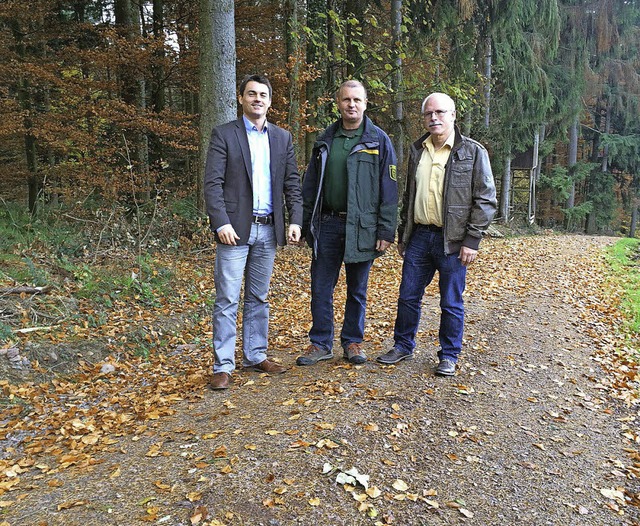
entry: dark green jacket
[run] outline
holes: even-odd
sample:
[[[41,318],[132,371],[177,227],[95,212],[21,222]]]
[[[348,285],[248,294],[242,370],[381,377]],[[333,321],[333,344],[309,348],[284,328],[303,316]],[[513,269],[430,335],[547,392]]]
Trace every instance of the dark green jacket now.
[[[396,156],[391,141],[385,132],[373,124],[369,118],[365,116],[364,130],[359,142],[352,149],[347,160],[348,185],[345,252],[343,260],[346,264],[371,260],[383,253],[375,250],[377,239],[394,242],[397,223],[398,195],[396,173]],[[303,195],[303,234],[314,251],[314,258],[317,253],[317,239],[320,233],[325,169],[334,134],[340,125],[340,120],[326,129],[318,138],[315,144],[309,165],[303,179],[302,191]]]

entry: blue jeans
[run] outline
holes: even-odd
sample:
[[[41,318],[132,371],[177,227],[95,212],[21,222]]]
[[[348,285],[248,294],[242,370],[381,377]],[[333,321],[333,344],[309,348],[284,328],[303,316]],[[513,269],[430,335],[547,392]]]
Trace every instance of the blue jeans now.
[[[214,372],[226,372],[230,374],[235,368],[236,321],[240,294],[243,278],[245,283],[244,294],[242,333],[243,341],[243,366],[250,366],[265,361],[268,342],[268,330],[269,308],[267,297],[276,251],[276,242],[274,226],[253,223],[248,244],[235,246],[217,243],[214,267],[214,278],[216,294],[213,312],[213,326]]]
[[[325,350],[332,350],[334,335],[334,315],[333,296],[343,262],[345,247],[345,220],[323,214],[317,241],[317,257],[311,260],[311,301],[312,327],[309,333],[311,343]],[[344,319],[341,334],[341,344],[344,349],[351,343],[359,343],[363,342],[369,271],[372,264],[372,260],[358,263],[345,263],[345,270],[347,290]]]
[[[416,345],[415,339],[421,314],[421,305],[425,289],[432,280],[437,269],[439,273],[440,305],[441,313],[439,335],[440,349],[438,353],[438,359],[447,358],[456,361],[461,350],[464,322],[464,311],[463,296],[466,278],[466,268],[460,261],[457,254],[445,255],[443,236],[442,232],[433,232],[421,225],[417,225],[407,245],[405,250],[394,335],[395,347],[406,353],[412,353]]]

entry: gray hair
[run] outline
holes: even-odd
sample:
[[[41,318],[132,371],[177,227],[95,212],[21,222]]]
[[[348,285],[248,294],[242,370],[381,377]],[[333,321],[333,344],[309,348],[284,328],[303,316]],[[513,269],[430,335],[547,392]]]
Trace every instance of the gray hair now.
[[[451,107],[451,109],[455,112],[456,109],[454,100],[448,95],[444,93],[439,92],[435,92],[430,94],[426,97],[422,103],[421,109],[421,113],[424,113],[424,110],[430,98],[434,96],[439,96],[444,98],[450,103]]]

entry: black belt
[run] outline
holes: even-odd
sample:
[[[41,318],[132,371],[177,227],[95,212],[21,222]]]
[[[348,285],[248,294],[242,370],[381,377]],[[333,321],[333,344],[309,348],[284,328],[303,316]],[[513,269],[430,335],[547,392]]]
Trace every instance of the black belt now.
[[[347,218],[347,212],[338,212],[331,210],[323,210],[322,213],[323,215],[327,215],[331,217],[335,217],[344,220],[348,219]]]
[[[423,228],[432,232],[441,232],[443,231],[443,227],[438,226],[430,224],[430,225],[419,224],[416,226]]]
[[[263,216],[253,215],[252,218],[252,223],[256,223],[260,224],[267,225],[273,224],[274,220],[273,218],[273,214],[268,214],[270,215]]]

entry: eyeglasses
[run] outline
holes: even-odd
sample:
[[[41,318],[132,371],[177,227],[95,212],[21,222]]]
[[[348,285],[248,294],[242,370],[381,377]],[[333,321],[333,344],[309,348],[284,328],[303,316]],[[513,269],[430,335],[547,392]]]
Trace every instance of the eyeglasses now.
[[[434,114],[439,118],[443,117],[447,112],[451,111],[453,110],[437,110],[433,111],[423,112],[424,117],[431,119],[432,118]]]

